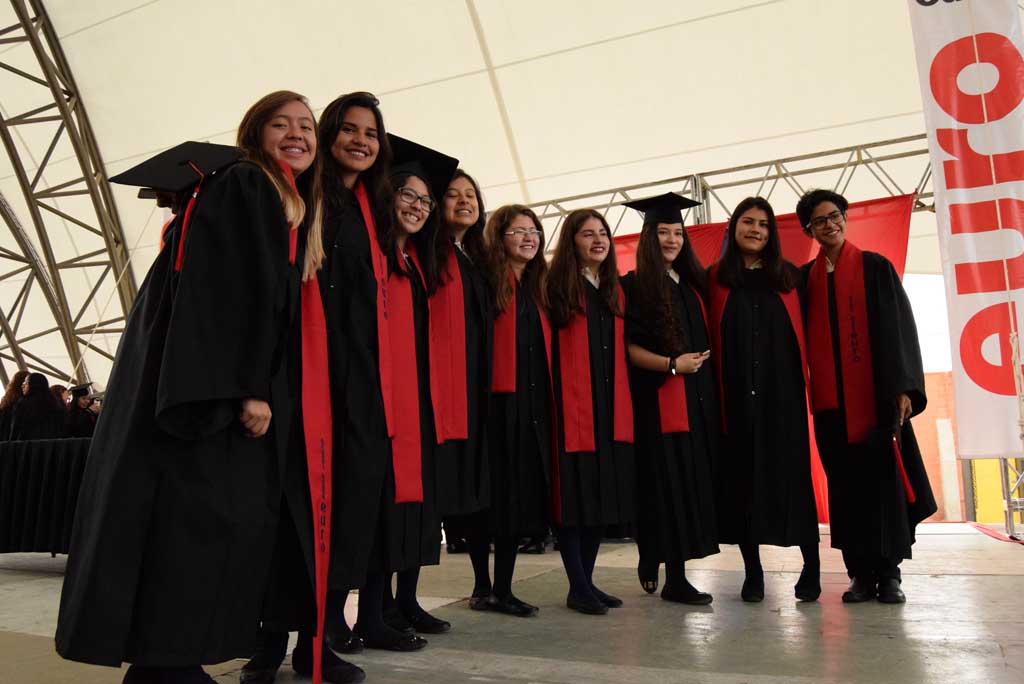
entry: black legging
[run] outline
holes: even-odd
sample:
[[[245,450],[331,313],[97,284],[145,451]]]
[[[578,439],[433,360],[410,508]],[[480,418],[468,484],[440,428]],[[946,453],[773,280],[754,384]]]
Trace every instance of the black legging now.
[[[576,598],[598,600],[593,591],[593,573],[604,529],[599,527],[561,527],[556,529],[561,557],[570,585],[570,591]]]

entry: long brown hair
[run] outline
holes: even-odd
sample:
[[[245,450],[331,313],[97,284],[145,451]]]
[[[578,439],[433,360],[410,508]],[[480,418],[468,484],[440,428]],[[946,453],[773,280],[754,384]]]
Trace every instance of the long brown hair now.
[[[784,292],[792,290],[796,283],[795,267],[782,257],[778,226],[773,209],[768,201],[761,197],[748,197],[740,202],[732,213],[728,224],[725,251],[718,263],[717,270],[718,283],[730,288],[743,286],[745,268],[742,253],[736,241],[737,223],[744,213],[752,209],[760,209],[766,213],[768,225],[768,237],[766,245],[760,254],[762,268],[767,275],[773,289]]]
[[[310,108],[308,101],[305,97],[293,91],[282,90],[270,93],[253,104],[243,117],[238,129],[236,145],[243,150],[247,159],[257,165],[266,173],[280,196],[289,225],[298,229],[306,219],[307,242],[303,270],[303,281],[312,278],[320,267],[324,258],[322,239],[323,204],[321,186],[321,156],[315,148],[313,165],[295,181],[300,190],[296,192],[291,186],[276,161],[262,146],[263,130],[279,108],[293,101],[297,101]],[[315,117],[310,109],[310,117],[318,141],[319,137]]]
[[[592,218],[598,219],[609,236],[609,254],[600,266],[598,275],[600,296],[608,308],[616,315],[623,315],[619,303],[619,284],[613,239],[607,221],[600,213],[592,209],[579,209],[570,213],[563,224],[550,266],[547,291],[552,321],[557,328],[567,325],[575,313],[583,312],[584,293],[581,272],[582,266],[576,254],[575,236],[586,222]]]
[[[534,212],[524,205],[514,204],[503,206],[494,211],[487,220],[484,230],[484,241],[488,250],[488,272],[495,295],[496,311],[501,312],[510,304],[514,291],[509,275],[513,272],[502,239],[514,220],[520,216],[527,216],[540,233],[537,252],[524,268],[521,280],[521,284],[533,298],[542,311],[546,312],[548,306],[547,302],[546,283],[548,268],[544,255],[545,237],[542,224]]]
[[[469,227],[464,234],[462,241],[463,248],[473,263],[482,266],[486,261],[486,247],[484,237],[484,232],[486,221],[486,212],[480,187],[476,180],[460,167],[453,176],[449,184],[460,178],[468,180],[473,187],[478,205],[478,218],[475,224]],[[454,232],[450,226],[446,224],[442,215],[438,244],[438,262],[443,265],[447,262],[448,255],[453,248],[452,243]],[[444,198],[437,198],[438,203],[443,204]]]
[[[636,279],[635,298],[641,318],[647,321],[652,328],[656,339],[663,348],[658,350],[674,356],[686,352],[689,342],[686,338],[680,321],[676,320],[675,312],[671,302],[670,285],[666,280],[666,267],[658,236],[659,221],[653,219],[644,221],[638,242],[636,254]],[[671,266],[684,282],[703,295],[706,275],[695,254],[688,234],[684,228],[684,240],[682,248]]]
[[[13,406],[22,395],[22,386],[29,374],[28,370],[17,370],[8,384],[4,395],[0,403],[0,410],[8,409]]]

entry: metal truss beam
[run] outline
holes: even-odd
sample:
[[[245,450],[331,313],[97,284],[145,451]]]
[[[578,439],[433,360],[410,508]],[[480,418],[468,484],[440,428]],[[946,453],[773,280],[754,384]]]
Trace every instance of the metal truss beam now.
[[[770,200],[780,192],[790,192],[794,200],[804,192],[805,187],[830,187],[839,192],[847,191],[856,173],[870,177],[870,183],[878,187],[880,194],[891,196],[916,193],[914,211],[934,211],[930,164],[926,134],[916,135],[738,166],[695,173],[644,183],[539,202],[529,205],[547,225],[555,224],[547,242],[549,254],[557,242],[557,234],[565,217],[576,208],[595,208],[605,216],[615,233],[626,214],[625,202],[670,190],[700,201],[701,205],[688,211],[683,217],[690,225],[727,220],[732,209],[722,198],[724,191],[742,191],[745,195],[760,195]]]
[[[93,335],[112,332],[111,325],[124,321],[137,292],[126,243],[92,129],[56,33],[41,0],[9,0],[17,23],[0,30],[0,45],[14,46],[0,56],[0,68],[24,82],[17,105],[0,91],[0,138],[23,197],[26,214],[23,218],[34,230],[33,240],[7,201],[0,193],[0,217],[12,235],[19,250],[0,248],[0,281],[24,277],[24,285],[14,304],[0,301],[0,380],[8,381],[7,367],[30,368],[67,381],[90,379],[87,361],[92,353],[110,360],[110,352],[94,344]],[[66,368],[45,360],[45,355],[31,347],[59,334],[68,359]],[[36,322],[47,312],[53,325],[32,331],[21,331],[27,309]],[[69,243],[56,250],[53,240],[58,228],[69,237]],[[4,60],[15,49],[20,59],[18,67]],[[99,310],[100,304],[116,308],[115,315]],[[97,302],[99,293],[109,293],[108,302]],[[34,59],[35,69],[25,66],[29,55]],[[59,149],[65,158],[54,159]],[[75,159],[69,164],[68,149]],[[74,272],[74,284],[67,283]]]

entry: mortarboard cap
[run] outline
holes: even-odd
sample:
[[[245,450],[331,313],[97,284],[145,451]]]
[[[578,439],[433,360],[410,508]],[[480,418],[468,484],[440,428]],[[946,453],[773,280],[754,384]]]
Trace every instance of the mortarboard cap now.
[[[392,174],[412,173],[426,182],[434,199],[438,202],[443,197],[454,174],[458,167],[459,160],[414,142],[389,133],[389,141],[393,153]]]
[[[110,178],[110,182],[141,187],[140,197],[154,197],[153,191],[171,193],[177,193],[185,190],[197,183],[200,177],[192,165],[205,175],[211,175],[241,158],[243,154],[239,148],[233,146],[189,141],[169,149],[117,175]]]
[[[682,210],[700,205],[700,203],[691,199],[672,192],[624,203],[626,206],[643,213],[645,222],[654,221],[667,224],[682,223]]]
[[[89,396],[92,383],[85,383],[85,384],[74,386],[70,388],[70,392],[72,397],[76,399],[80,397]]]

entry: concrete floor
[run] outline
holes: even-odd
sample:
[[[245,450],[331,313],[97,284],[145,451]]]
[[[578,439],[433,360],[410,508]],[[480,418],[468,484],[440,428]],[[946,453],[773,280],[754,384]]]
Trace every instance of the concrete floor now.
[[[421,580],[422,604],[453,624],[452,633],[431,637],[429,647],[416,654],[370,652],[348,657],[367,671],[368,681],[377,684],[436,682],[455,684],[483,682],[634,684],[649,683],[748,684],[975,682],[991,684],[1024,682],[1024,547],[988,538],[966,525],[934,524],[921,526],[914,559],[903,566],[907,605],[843,605],[839,598],[847,583],[839,554],[822,541],[823,595],[817,604],[798,604],[791,593],[801,565],[798,549],[763,549],[767,599],[760,605],[746,605],[738,598],[743,566],[736,547],[724,547],[722,554],[688,565],[690,581],[715,595],[714,605],[695,609],[667,603],[643,593],[635,577],[636,549],[632,544],[605,544],[594,576],[600,587],[625,599],[626,605],[602,617],[582,616],[564,608],[567,585],[557,553],[519,557],[514,593],[541,608],[539,618],[523,619],[471,612],[463,599],[473,584],[467,556],[442,554],[442,566],[425,570]],[[0,555],[0,684],[118,684],[122,672],[63,661],[54,653],[52,641],[64,560],[43,555]],[[237,682],[240,660],[207,669],[223,684]],[[298,682],[286,663],[277,681]]]

